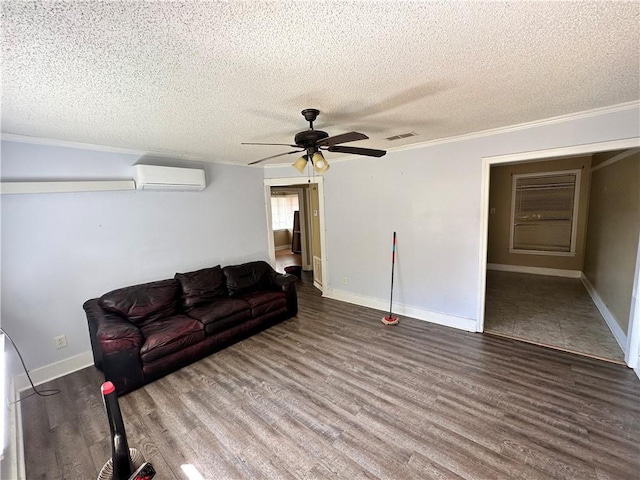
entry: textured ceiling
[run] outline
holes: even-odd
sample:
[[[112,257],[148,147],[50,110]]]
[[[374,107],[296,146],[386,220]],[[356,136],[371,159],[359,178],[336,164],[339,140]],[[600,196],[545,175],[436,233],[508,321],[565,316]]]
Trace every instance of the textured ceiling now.
[[[316,125],[332,135],[356,129],[372,137],[350,145],[386,148],[521,123],[640,99],[639,33],[640,3],[636,2],[312,2],[32,2],[3,0],[2,132],[37,137],[199,157],[206,161],[242,163],[288,150],[284,147],[240,146],[241,142],[291,143],[294,134],[308,126],[299,112],[306,107],[318,108],[322,112]],[[390,143],[385,137],[414,131],[419,135]]]

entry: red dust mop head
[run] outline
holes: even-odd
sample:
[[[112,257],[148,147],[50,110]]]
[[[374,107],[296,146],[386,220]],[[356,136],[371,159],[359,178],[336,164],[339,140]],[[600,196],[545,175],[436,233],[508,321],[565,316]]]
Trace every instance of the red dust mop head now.
[[[388,325],[395,325],[399,323],[399,321],[397,317],[389,316],[384,316],[381,320],[383,324]]]
[[[393,235],[392,258],[391,288],[391,292],[390,305],[389,315],[385,316],[381,319],[382,323],[386,325],[395,325],[399,323],[399,319],[393,316],[392,313],[393,286],[394,278],[395,253],[396,251],[396,233],[394,230]]]

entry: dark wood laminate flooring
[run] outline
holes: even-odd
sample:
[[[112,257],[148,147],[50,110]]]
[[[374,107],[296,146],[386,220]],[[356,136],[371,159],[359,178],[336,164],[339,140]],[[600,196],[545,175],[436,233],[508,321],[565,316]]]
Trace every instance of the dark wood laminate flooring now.
[[[181,466],[190,463],[205,479],[376,479],[640,479],[640,382],[631,369],[621,366],[498,337],[468,333],[404,317],[397,327],[385,327],[379,320],[382,312],[321,298],[308,279],[300,285],[300,314],[293,318],[125,396],[120,399],[130,446],[140,449],[158,470],[157,479],[188,479]],[[62,389],[62,394],[49,398],[29,397],[22,402],[27,479],[92,479],[110,455],[107,422],[99,392],[102,376],[93,366],[42,386]]]

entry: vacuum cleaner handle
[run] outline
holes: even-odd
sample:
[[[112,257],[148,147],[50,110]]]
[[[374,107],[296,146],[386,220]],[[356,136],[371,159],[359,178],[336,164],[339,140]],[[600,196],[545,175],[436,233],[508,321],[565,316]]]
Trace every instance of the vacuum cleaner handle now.
[[[113,480],[128,480],[133,472],[133,467],[131,461],[127,439],[124,424],[119,406],[115,387],[112,382],[108,381],[102,384],[101,389],[108,418],[111,433],[112,445]]]

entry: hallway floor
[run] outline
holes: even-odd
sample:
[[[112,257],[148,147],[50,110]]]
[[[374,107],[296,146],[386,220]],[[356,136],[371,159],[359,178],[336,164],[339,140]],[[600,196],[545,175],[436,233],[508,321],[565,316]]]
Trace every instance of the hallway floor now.
[[[283,250],[275,250],[276,264],[276,271],[284,274],[284,267],[292,265],[302,265],[301,254],[296,254],[287,249]]]
[[[615,339],[582,283],[579,279],[545,276],[488,270],[487,275],[487,284],[485,314],[485,332],[495,334],[618,363],[624,363],[624,355]]]

